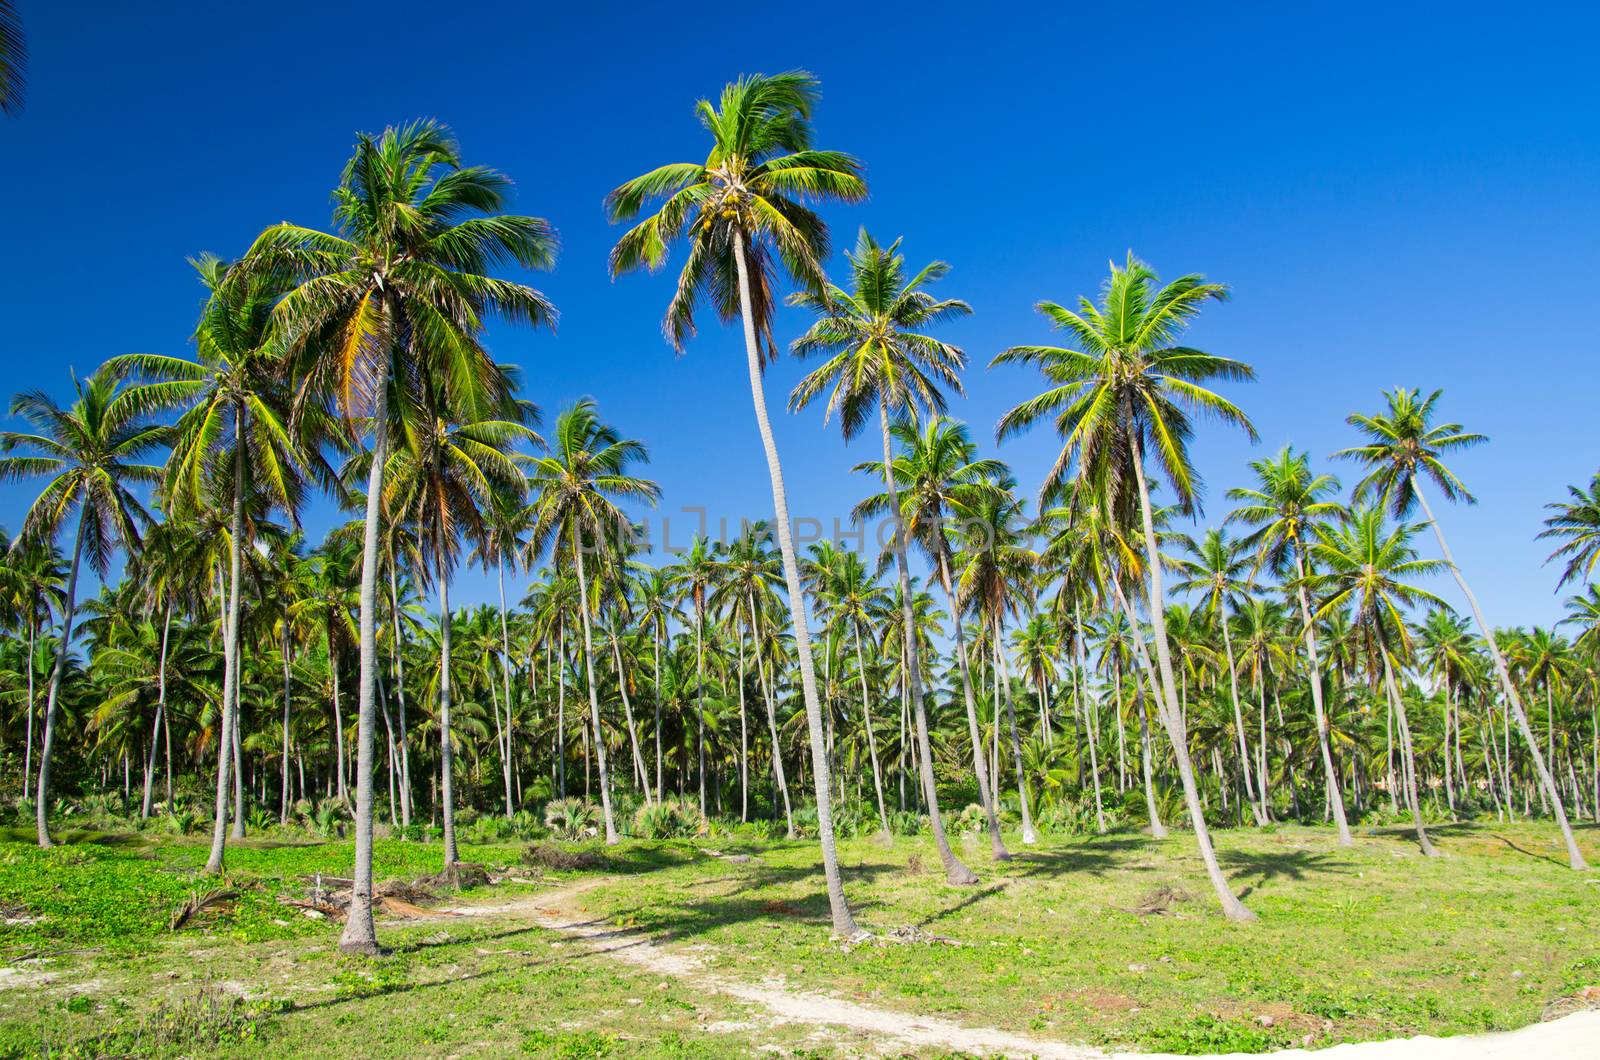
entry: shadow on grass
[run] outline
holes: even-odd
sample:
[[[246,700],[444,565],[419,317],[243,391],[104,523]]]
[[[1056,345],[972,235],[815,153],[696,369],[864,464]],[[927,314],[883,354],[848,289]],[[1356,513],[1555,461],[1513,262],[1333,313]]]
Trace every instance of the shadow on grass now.
[[[1014,852],[1012,864],[1021,867],[1015,874],[1020,877],[1084,874],[1102,876],[1112,871],[1148,871],[1151,866],[1128,862],[1131,854],[1150,851],[1152,840],[1127,836],[1123,838],[1099,838],[1077,841],[1070,847],[1046,851]]]
[[[1350,867],[1336,860],[1329,853],[1295,850],[1268,852],[1230,850],[1219,852],[1219,861],[1232,879],[1254,879],[1258,885],[1280,879],[1303,881],[1311,874],[1326,875],[1348,875],[1352,871]]]

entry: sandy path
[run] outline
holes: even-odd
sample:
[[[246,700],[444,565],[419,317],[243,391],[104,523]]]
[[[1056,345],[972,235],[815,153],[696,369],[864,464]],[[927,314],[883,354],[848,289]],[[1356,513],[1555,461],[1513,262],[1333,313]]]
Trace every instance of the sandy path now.
[[[1053,1042],[992,1028],[971,1027],[932,1017],[915,1016],[790,987],[779,977],[751,983],[707,971],[696,957],[664,948],[636,929],[612,929],[605,921],[587,916],[575,900],[585,892],[617,881],[598,877],[543,894],[497,905],[461,907],[450,911],[465,916],[507,916],[530,919],[542,927],[577,939],[592,949],[653,974],[689,981],[697,990],[718,993],[762,1008],[770,1021],[839,1028],[872,1037],[879,1052],[892,1053],[912,1049],[954,1050],[981,1056],[1036,1057],[1046,1060],[1179,1060],[1159,1054],[1107,1052],[1096,1047]],[[1320,1060],[1501,1060],[1532,1057],[1542,1060],[1594,1060],[1600,1056],[1600,1011],[1585,1011],[1511,1032],[1446,1038],[1421,1037],[1339,1045],[1316,1050],[1292,1049],[1269,1054],[1278,1057],[1316,1057]],[[1234,1058],[1262,1055],[1233,1053]]]

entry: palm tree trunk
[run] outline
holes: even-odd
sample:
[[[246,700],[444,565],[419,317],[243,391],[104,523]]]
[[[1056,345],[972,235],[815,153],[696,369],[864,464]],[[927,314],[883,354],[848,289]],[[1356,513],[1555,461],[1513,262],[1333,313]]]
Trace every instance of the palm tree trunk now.
[[[696,697],[698,794],[699,806],[702,817],[707,816],[706,749],[704,693],[704,663],[703,608],[700,595],[702,590],[697,587],[695,591],[695,602],[696,622],[695,626],[697,687]]]
[[[983,747],[963,626],[953,590],[948,541],[941,527],[937,541],[940,581],[946,597],[954,629],[955,652],[958,661],[980,802],[985,814],[993,859],[1000,861],[1010,860],[1011,856],[1003,840],[994,803]]]
[[[1398,722],[1401,744],[1401,757],[1404,781],[1412,811],[1416,835],[1423,854],[1430,857],[1438,856],[1438,852],[1432,844],[1424,826],[1420,810],[1420,791],[1417,780],[1414,756],[1414,747],[1403,700],[1397,688],[1387,646],[1379,645],[1383,658],[1385,687]]]
[[[368,476],[359,595],[358,638],[358,706],[354,869],[350,903],[339,947],[341,953],[375,955],[379,952],[373,919],[373,781],[376,710],[377,649],[376,634],[381,505],[385,465],[387,460],[389,371],[379,371],[374,394],[372,465]],[[451,849],[447,840],[447,862]]]
[[[656,795],[658,802],[664,798],[664,755],[662,741],[661,651],[661,635],[659,625],[652,619],[652,627],[654,647],[654,728]]]
[[[440,757],[439,770],[441,791],[440,800],[442,811],[445,871],[450,871],[459,861],[454,814],[453,750],[451,730],[452,682],[451,670],[452,658],[452,625],[448,594],[449,586],[443,557],[439,556],[436,561],[439,599],[440,631],[439,723],[440,737]]]
[[[997,613],[995,620],[994,649],[997,680],[1003,690],[1006,718],[1017,781],[1022,825],[1022,838],[1025,845],[1035,845],[1038,839],[1031,816],[1021,747],[1015,715],[1007,654],[1004,649],[1003,621]]]
[[[1306,575],[1298,544],[1295,550],[1297,576],[1297,595],[1305,628],[1304,637],[1320,752],[1324,768],[1325,780],[1338,833],[1338,844],[1345,847],[1354,846],[1346,816],[1339,779],[1332,757],[1330,742],[1330,732],[1325,710],[1321,672],[1315,628],[1304,583]]]
[[[282,619],[280,638],[280,650],[283,674],[283,709],[281,723],[282,748],[281,761],[280,824],[286,824],[288,819],[290,788],[290,722],[292,681],[291,674],[291,642],[288,613]]]
[[[228,600],[224,626],[224,677],[221,726],[218,747],[218,773],[213,840],[205,871],[218,874],[223,868],[230,793],[230,769],[234,760],[233,746],[237,721],[237,680],[238,624],[242,568],[242,541],[244,530],[244,414],[242,404],[235,404],[235,443],[232,512],[230,523]]]
[[[647,807],[651,805],[652,801],[648,777],[633,717],[619,642],[614,628],[610,632],[610,638],[619,687],[636,775]]]
[[[233,719],[231,739],[233,761],[232,780],[233,816],[230,834],[231,839],[243,839],[245,835],[244,804],[244,775],[242,757],[242,685],[243,681],[242,666],[243,647],[236,641],[234,655],[235,676],[234,685]]]
[[[502,645],[501,663],[507,722],[500,748],[505,797],[505,818],[510,821],[513,811],[509,723],[511,711],[511,677],[509,640],[504,582],[504,560],[497,564],[497,582],[500,606],[499,617]],[[496,719],[498,728],[500,716],[497,708]]]
[[[748,822],[748,756],[749,752],[748,745],[746,693],[745,648],[743,632],[737,629],[735,619],[730,616],[730,624],[735,627],[733,631],[738,642],[738,685],[740,724],[740,757],[739,761],[741,806],[741,822]]]
[[[957,858],[948,841],[940,812],[921,679],[920,651],[917,639],[906,542],[893,459],[887,405],[881,400],[879,406],[884,475],[891,509],[894,515],[894,547],[901,604],[903,648],[902,665],[906,678],[918,748],[921,779],[934,839],[949,883],[959,885],[972,885],[978,882],[977,876]],[[878,766],[874,744],[873,759],[874,777],[876,782]],[[881,813],[882,795],[880,783],[878,795]],[[870,735],[870,716],[867,720]],[[888,830],[885,816],[885,835]]]
[[[394,685],[396,698],[396,707],[400,764],[400,790],[402,826],[410,826],[412,817],[412,786],[409,762],[403,657],[404,644],[398,604],[397,577],[393,554],[388,565],[388,578],[393,636]]]
[[[859,680],[861,688],[863,723],[868,741],[872,772],[882,835],[887,841],[891,836],[883,791],[880,767],[870,709],[868,681],[864,664],[859,621],[852,621]],[[741,674],[742,670],[742,649],[741,645]]]
[[[783,762],[775,713],[774,692],[768,681],[764,659],[760,651],[760,644],[758,639],[755,653],[759,680],[761,684],[769,728],[773,771],[783,803],[786,823],[786,838],[791,839],[796,838],[792,809]],[[751,590],[747,594],[752,617],[755,613],[755,595]],[[658,706],[658,734],[659,730],[659,710]]]
[[[1266,810],[1265,777],[1261,779],[1261,791],[1258,802],[1255,786],[1252,781],[1251,759],[1247,744],[1239,697],[1235,658],[1232,650],[1228,616],[1223,609],[1218,608],[1218,623],[1222,629],[1230,687],[1231,701],[1235,717],[1240,759],[1241,773],[1246,795],[1250,802],[1257,826],[1266,825]]]
[[[1144,681],[1135,681],[1135,700],[1139,715],[1142,769],[1148,816],[1153,838],[1165,839],[1169,833],[1160,818],[1154,794],[1152,751],[1145,698],[1145,687],[1149,687],[1153,698],[1156,694],[1156,676],[1135,615],[1116,575],[1107,580],[1117,602],[1129,625],[1131,642],[1134,648],[1136,664],[1141,668]]]
[[[834,935],[853,938],[859,931],[850,911],[843,888],[835,846],[829,774],[804,595],[794,546],[780,460],[768,417],[763,389],[762,365],[753,316],[743,232],[735,230],[732,241],[739,286],[739,297],[753,407],[768,466],[775,513],[775,529],[782,559],[813,760],[813,778],[817,801],[818,827]]]
[[[564,618],[559,623],[558,639],[559,643],[559,666],[557,670],[558,686],[558,704],[556,729],[554,734],[556,749],[556,767],[559,797],[566,798],[565,711],[567,658],[565,653],[566,635],[566,626]]]
[[[1487,645],[1504,694],[1516,719],[1519,732],[1527,744],[1543,790],[1551,804],[1551,809],[1559,824],[1568,853],[1570,867],[1577,872],[1587,870],[1588,866],[1576,842],[1565,811],[1545,757],[1541,754],[1528,722],[1521,699],[1511,679],[1493,631],[1486,621],[1477,600],[1460,569],[1455,563],[1439,523],[1435,517],[1417,478],[1412,475],[1412,488],[1427,520],[1432,527],[1442,555],[1456,582],[1466,599]]]
[[[24,768],[19,789],[26,793],[32,779],[33,723],[35,712],[37,708],[35,682],[36,629],[38,624],[37,601],[30,598],[29,603],[27,650],[27,688],[25,740],[25,757]]]
[[[62,632],[47,694],[35,805],[38,842],[41,848],[50,848],[53,844],[48,832],[48,813],[49,775],[60,688],[69,652],[76,605],[76,589],[84,537],[85,515],[80,510],[80,518],[71,562],[62,622]]]
[[[571,540],[576,560],[579,589],[579,605],[583,626],[584,648],[590,715],[601,796],[606,845],[616,845],[619,841],[613,812],[607,762],[598,706],[598,695],[592,645],[592,633],[583,545],[575,522],[571,527]]]
[[[1147,481],[1142,464],[1142,452],[1137,432],[1129,429],[1131,459],[1139,492],[1141,517],[1147,559],[1149,604],[1164,703],[1158,703],[1158,716],[1162,718],[1172,744],[1185,797],[1202,860],[1226,917],[1231,920],[1249,922],[1258,919],[1231,891],[1218,863],[1200,801],[1193,769],[1188,753],[1186,732],[1178,705],[1164,614],[1165,603],[1159,550],[1155,535]]]
[[[172,607],[170,601],[164,605],[163,629],[160,643],[158,667],[158,702],[144,776],[144,787],[141,808],[141,820],[148,819],[151,812],[156,759],[159,746],[162,726],[165,716],[166,698],[166,670]],[[31,712],[32,697],[30,689],[29,707]],[[30,650],[30,681],[31,677],[31,654]]]
[[[1083,686],[1087,683],[1087,671],[1080,609],[1075,601],[1073,644],[1078,665],[1073,675],[1073,689],[1085,727],[1091,763],[1091,773],[1096,813],[1097,832],[1103,836],[1107,831],[1101,796],[1097,748],[1098,710],[1091,711],[1092,699]]]

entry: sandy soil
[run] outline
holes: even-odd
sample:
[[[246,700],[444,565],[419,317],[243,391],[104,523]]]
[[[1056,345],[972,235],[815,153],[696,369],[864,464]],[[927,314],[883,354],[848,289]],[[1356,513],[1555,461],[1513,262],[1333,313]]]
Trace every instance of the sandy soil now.
[[[907,1050],[958,1051],[981,1056],[1038,1057],[1047,1060],[1113,1060],[1117,1057],[1167,1060],[1157,1054],[1110,1053],[1095,1047],[1054,1042],[991,1028],[971,1027],[931,1017],[913,1016],[790,987],[779,977],[750,983],[707,971],[696,957],[662,947],[637,930],[619,930],[583,913],[578,899],[586,891],[615,881],[595,879],[500,905],[464,906],[449,912],[478,917],[507,916],[531,920],[606,955],[653,974],[688,981],[694,988],[747,1002],[768,1025],[801,1024],[844,1031],[868,1043],[864,1053],[898,1053]],[[1584,1011],[1510,1032],[1445,1038],[1421,1037],[1345,1044],[1315,1050],[1291,1049],[1269,1054],[1281,1057],[1316,1057],[1320,1060],[1516,1060],[1597,1060],[1600,1056],[1600,1011]],[[748,1033],[749,1024],[731,1023],[706,1029]],[[1226,1054],[1231,1057],[1260,1056],[1256,1054]]]

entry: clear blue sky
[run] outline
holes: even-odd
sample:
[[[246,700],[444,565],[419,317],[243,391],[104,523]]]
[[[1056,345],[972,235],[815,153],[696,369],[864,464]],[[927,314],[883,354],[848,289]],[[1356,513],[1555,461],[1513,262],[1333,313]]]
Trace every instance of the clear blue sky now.
[[[1383,387],[1444,387],[1446,413],[1493,438],[1458,464],[1481,504],[1444,513],[1448,533],[1497,624],[1551,622],[1560,609],[1536,534],[1543,504],[1596,469],[1594,280],[1600,273],[1600,112],[1592,67],[1600,23],[1590,11],[1403,5],[1325,8],[1021,5],[740,7],[493,4],[74,4],[19,0],[32,54],[27,112],[0,124],[0,207],[6,218],[0,308],[6,391],[43,386],[65,397],[69,367],[84,373],[112,353],[184,349],[200,293],[184,257],[205,250],[236,256],[271,221],[328,224],[328,195],[357,132],[428,115],[453,126],[468,161],[495,165],[517,181],[516,209],[552,219],[565,245],[557,271],[532,278],[562,309],[559,335],[499,329],[490,336],[496,355],[523,365],[529,395],[550,413],[586,394],[626,433],[649,442],[668,511],[697,503],[734,518],[771,512],[737,334],[708,320],[685,357],[675,358],[658,332],[671,277],[607,279],[603,193],[654,164],[704,156],[690,104],[740,73],[808,67],[823,79],[818,141],[866,160],[871,201],[828,213],[840,248],[865,224],[884,240],[903,234],[911,259],[951,261],[945,292],[968,299],[977,312],[947,333],[972,355],[967,398],[951,403],[990,450],[998,413],[1037,389],[1032,374],[982,368],[999,348],[1048,337],[1030,305],[1093,292],[1110,260],[1132,248],[1167,275],[1198,270],[1234,286],[1234,301],[1206,311],[1194,344],[1253,363],[1260,381],[1229,391],[1255,419],[1263,445],[1206,427],[1194,446],[1217,520],[1248,459],[1291,441],[1321,458],[1351,440],[1343,416],[1376,407]],[[801,366],[789,359],[769,373],[795,513],[843,514],[864,489],[848,467],[873,455],[865,440],[846,449],[815,415],[780,414]],[[1043,429],[999,449],[1031,492],[1056,447]],[[26,498],[6,486],[0,521],[15,528]],[[805,322],[786,310],[778,328],[791,338]]]

